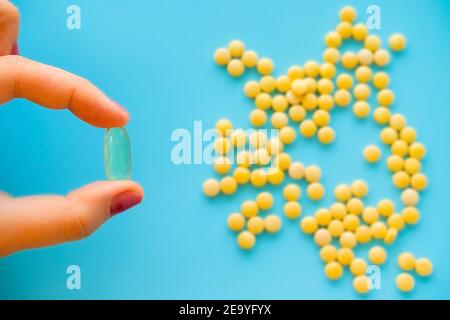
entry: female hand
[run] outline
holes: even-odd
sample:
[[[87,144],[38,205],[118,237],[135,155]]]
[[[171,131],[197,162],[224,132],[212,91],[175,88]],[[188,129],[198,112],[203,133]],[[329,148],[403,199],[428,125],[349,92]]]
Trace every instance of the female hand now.
[[[130,181],[104,181],[87,185],[64,196],[38,196],[14,198],[0,191],[0,257],[26,249],[48,246],[81,239],[87,237],[111,217],[140,203],[143,197],[143,190],[137,183]],[[68,109],[80,119],[94,126],[102,128],[125,126],[130,116],[122,107],[112,101],[88,81],[62,70],[35,62],[18,56],[17,40],[19,25],[19,12],[8,0],[0,0],[0,105],[16,98],[25,98],[47,108],[57,110]]]

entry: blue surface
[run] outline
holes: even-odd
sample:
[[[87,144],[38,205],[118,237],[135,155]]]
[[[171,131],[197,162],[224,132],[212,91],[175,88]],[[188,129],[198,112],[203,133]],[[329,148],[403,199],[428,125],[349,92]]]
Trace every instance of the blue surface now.
[[[82,31],[70,31],[65,28],[66,9],[73,1],[16,1],[22,13],[20,44],[21,54],[36,60],[63,68],[89,79],[130,110],[133,119],[128,127],[133,149],[133,177],[145,187],[146,197],[142,205],[112,220],[87,240],[55,247],[25,252],[0,260],[0,298],[62,298],[66,299],[93,298],[226,298],[332,298],[345,299],[358,298],[351,286],[351,276],[347,273],[340,282],[332,283],[325,278],[318,251],[311,238],[299,232],[298,223],[285,220],[282,232],[274,236],[262,235],[253,251],[244,253],[236,247],[234,235],[225,226],[228,213],[238,210],[240,202],[257,194],[253,188],[246,187],[233,197],[208,200],[201,193],[201,182],[214,174],[208,165],[174,166],[171,161],[171,132],[177,128],[193,129],[193,120],[204,120],[204,127],[212,126],[219,117],[228,116],[236,126],[248,127],[247,116],[253,105],[242,94],[242,85],[256,74],[250,73],[242,79],[232,79],[211,61],[213,50],[239,37],[260,54],[274,58],[277,74],[284,72],[290,65],[321,58],[324,34],[336,25],[338,9],[347,1],[276,1],[230,1],[218,3],[213,1],[134,1],[122,2],[77,0],[82,12]],[[408,38],[408,51],[395,56],[389,70],[397,101],[393,109],[405,114],[428,148],[428,155],[423,164],[431,186],[423,195],[420,207],[422,218],[421,223],[403,232],[389,251],[389,260],[382,270],[382,290],[370,292],[367,298],[386,299],[421,298],[450,298],[450,217],[448,209],[449,154],[450,48],[450,3],[446,1],[380,1],[383,28],[378,32],[384,39],[394,32],[403,32]],[[66,112],[56,112],[37,107],[26,101],[18,100],[0,108],[0,188],[18,196],[42,193],[65,193],[84,184],[105,178],[103,159],[103,130],[90,127]],[[372,204],[385,196],[399,200],[399,193],[390,183],[390,176],[382,162],[372,167],[362,160],[361,151],[366,144],[378,143],[378,128],[370,120],[362,121],[354,119],[349,108],[333,112],[333,125],[337,134],[337,141],[329,148],[301,138],[291,150],[295,158],[307,163],[317,163],[323,170],[327,196],[319,205],[329,205],[332,200],[331,189],[335,184],[361,178],[369,182],[371,190],[367,202]],[[415,292],[401,295],[393,282],[398,271],[396,256],[405,249],[434,260],[435,272],[430,279],[417,279]],[[82,272],[82,291],[66,290],[66,267],[73,264],[80,265]],[[313,213],[317,206],[303,198],[304,215]],[[361,15],[372,1],[353,1]],[[276,210],[281,213],[281,198],[276,190],[278,202]]]

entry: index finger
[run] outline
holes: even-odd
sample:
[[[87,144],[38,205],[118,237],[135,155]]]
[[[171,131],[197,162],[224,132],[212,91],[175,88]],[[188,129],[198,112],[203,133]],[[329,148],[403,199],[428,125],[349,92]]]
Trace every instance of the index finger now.
[[[17,56],[5,56],[0,58],[0,104],[7,102],[14,98],[25,98],[38,104],[50,109],[63,109],[67,108],[80,119],[94,126],[103,128],[116,127],[122,127],[128,122],[129,116],[128,112],[110,99],[102,92],[87,80],[60,69],[29,60],[25,58]]]

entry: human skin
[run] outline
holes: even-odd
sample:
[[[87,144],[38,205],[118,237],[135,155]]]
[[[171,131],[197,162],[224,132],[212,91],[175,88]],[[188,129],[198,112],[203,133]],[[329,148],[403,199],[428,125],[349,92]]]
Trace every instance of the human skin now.
[[[99,181],[75,190],[64,196],[50,195],[23,197],[14,198],[6,193],[0,191],[0,258],[22,250],[49,246],[85,238],[91,234],[110,218],[140,203],[144,195],[142,187],[134,181]],[[102,128],[121,127],[127,124],[129,120],[128,112],[110,99],[87,80],[57,68],[35,62],[19,56],[17,43],[20,15],[16,7],[6,0],[0,0],[0,106],[15,98],[25,98],[48,109],[59,110],[67,109],[80,119],[96,127]]]

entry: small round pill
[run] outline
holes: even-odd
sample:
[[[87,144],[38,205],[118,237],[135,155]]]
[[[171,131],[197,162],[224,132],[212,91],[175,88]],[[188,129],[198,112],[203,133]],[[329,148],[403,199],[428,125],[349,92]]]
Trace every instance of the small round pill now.
[[[391,200],[387,199],[383,199],[378,202],[377,209],[380,214],[385,217],[389,217],[391,215],[395,212],[395,206],[393,202]]]
[[[273,207],[274,200],[273,196],[268,192],[262,192],[258,194],[256,198],[256,203],[260,210],[268,210]]]
[[[349,248],[341,248],[338,250],[338,254],[337,259],[340,264],[346,266],[350,265],[351,263],[354,259],[354,255],[353,251]]]
[[[340,89],[336,91],[334,95],[335,104],[341,107],[344,107],[350,104],[351,100],[352,100],[350,92],[348,90]]]
[[[308,90],[307,83],[304,79],[297,79],[293,81],[291,85],[291,89],[293,93],[299,96],[304,95],[307,91]]]
[[[369,115],[371,110],[369,104],[365,101],[358,101],[354,103],[353,108],[353,112],[356,117],[361,118],[367,118]]]
[[[331,233],[326,229],[325,228],[321,228],[317,230],[314,235],[314,240],[317,245],[321,247],[322,247],[331,243],[332,239]]]
[[[247,142],[247,136],[244,130],[240,129],[235,129],[237,130],[233,130],[230,137],[231,138],[231,142],[235,147],[240,148],[244,146]]]
[[[282,75],[276,78],[276,86],[278,91],[284,93],[290,90],[291,88],[291,79],[286,75]]]
[[[301,215],[302,209],[300,204],[296,201],[288,201],[284,206],[284,213],[289,219],[293,219],[297,218]]]
[[[409,156],[415,158],[419,160],[425,157],[426,153],[426,149],[424,145],[423,144],[418,142],[415,142],[411,144],[409,148]]]
[[[410,182],[410,178],[409,174],[404,171],[399,171],[395,173],[394,173],[392,177],[392,181],[394,185],[395,186],[400,189],[403,189],[409,186]]]
[[[372,64],[373,60],[373,55],[371,51],[368,49],[364,48],[360,50],[359,50],[357,54],[357,58],[360,65],[362,66],[366,66]]]
[[[250,172],[248,168],[244,167],[237,167],[233,172],[233,176],[237,183],[242,185],[248,183],[250,179]]]
[[[242,150],[238,152],[236,156],[236,162],[238,166],[245,167],[250,167],[250,165],[254,164],[253,154],[246,150]]]
[[[318,99],[316,95],[312,93],[309,93],[305,95],[302,100],[302,104],[305,109],[311,111],[309,110],[314,110],[317,106],[318,102]]]
[[[335,246],[331,245],[324,245],[320,250],[320,258],[326,263],[328,263],[334,261],[337,257],[337,250]]]
[[[332,32],[327,33],[324,40],[326,46],[329,47],[338,48],[342,43],[342,39],[339,33],[334,31],[330,31]]]
[[[306,75],[306,76],[314,78],[318,76],[320,71],[320,67],[318,63],[317,62],[313,60],[310,60],[305,63],[304,68],[303,68]]]
[[[346,215],[347,213],[347,207],[342,203],[336,202],[330,206],[330,211],[334,219],[342,220]]]
[[[410,224],[416,224],[420,219],[420,214],[417,208],[413,207],[407,207],[402,210],[402,215],[404,219],[405,223]]]
[[[297,65],[293,65],[295,66],[291,66],[288,70],[288,72],[287,74],[289,78],[293,81],[293,80],[303,78],[304,76],[304,72],[303,68]]]
[[[354,87],[353,92],[354,95],[357,100],[366,100],[370,97],[371,93],[371,89],[370,88],[367,84],[363,83],[359,83]]]
[[[272,214],[273,215],[268,215],[264,220],[264,222],[265,230],[270,233],[275,233],[279,231],[281,229],[282,225],[281,219],[276,215]]]
[[[393,155],[397,155],[403,157],[407,154],[408,150],[408,145],[402,140],[396,140],[391,146],[391,151]]]
[[[249,218],[256,216],[258,214],[259,210],[258,206],[256,202],[252,200],[246,200],[248,201],[244,201],[241,206],[241,213],[242,213],[244,217]]]
[[[309,216],[304,218],[303,218],[300,224],[300,227],[304,233],[308,234],[312,234],[315,233],[318,227],[318,225],[314,217]]]
[[[358,216],[351,214],[349,214],[345,216],[343,220],[344,229],[348,231],[355,231],[360,224],[360,220]]]
[[[251,50],[246,50],[243,54],[241,59],[245,67],[250,68],[254,68],[257,64],[258,60],[258,56],[256,52]]]
[[[255,243],[256,243],[256,239],[254,234],[248,231],[243,231],[238,235],[237,240],[238,245],[243,249],[248,250],[249,250],[254,247]]]
[[[260,58],[257,64],[257,69],[260,74],[264,75],[268,75],[272,73],[274,69],[274,65],[271,59],[267,58]]]
[[[321,177],[322,177],[322,173],[319,167],[315,165],[311,165],[305,168],[305,170],[304,175],[306,180],[311,183],[320,181]]]
[[[336,186],[334,190],[334,194],[336,199],[342,202],[346,202],[351,199],[352,194],[351,187],[345,184],[340,184]]]
[[[295,122],[299,122],[305,119],[306,115],[306,111],[304,107],[302,106],[296,105],[294,105],[289,108],[289,112],[288,113],[291,120]]]
[[[357,13],[355,8],[351,6],[345,6],[340,10],[339,15],[341,21],[344,21],[352,23],[356,18],[357,17]]]
[[[277,185],[281,184],[284,180],[285,176],[284,172],[279,168],[275,167],[269,168],[267,175],[268,182],[273,185]]]
[[[261,234],[264,230],[264,221],[261,217],[257,216],[250,218],[247,223],[247,227],[250,232],[256,235],[259,234]]]
[[[358,215],[362,213],[364,208],[364,204],[361,199],[357,198],[352,198],[348,201],[347,205],[347,209],[349,213],[354,215]]]
[[[313,114],[312,119],[316,125],[320,127],[327,126],[330,122],[330,115],[328,111],[322,110],[318,109],[320,110],[316,110]]]
[[[362,214],[362,218],[365,223],[369,224],[369,225],[374,223],[379,220],[379,215],[378,210],[374,207],[372,207],[368,206],[370,207],[365,207]]]
[[[433,267],[432,263],[429,259],[425,258],[419,258],[418,260],[417,258],[415,265],[415,269],[416,273],[423,277],[431,275],[433,271]]]
[[[229,172],[231,168],[232,165],[231,160],[226,157],[220,156],[221,157],[217,157],[214,161],[214,170],[219,174],[223,175]]]
[[[228,49],[224,48],[219,48],[215,51],[214,58],[215,62],[220,65],[224,66],[228,64],[229,63],[231,59],[231,55]]]
[[[358,243],[360,243],[364,244],[370,242],[372,238],[372,234],[369,227],[365,225],[361,225],[357,227],[355,231],[355,236]]]
[[[331,221],[332,217],[331,214],[329,210],[325,208],[321,208],[316,211],[315,216],[317,223],[321,226],[328,226]]]
[[[387,254],[384,248],[380,246],[374,246],[369,250],[368,257],[370,261],[374,264],[379,265],[381,265],[385,263],[387,259]]]
[[[319,96],[317,100],[318,106],[321,109],[327,111],[331,110],[334,106],[334,99],[331,95],[327,94],[323,94]]]
[[[267,115],[265,111],[260,109],[256,109],[251,111],[249,118],[250,122],[254,127],[261,127],[265,125],[267,121]]]
[[[395,100],[395,96],[393,92],[389,89],[382,89],[378,92],[377,97],[377,99],[378,103],[382,106],[388,107],[388,106],[392,105]],[[392,116],[391,119],[392,121]]]
[[[283,190],[283,194],[284,198],[288,201],[296,201],[300,198],[301,194],[301,190],[299,186],[297,184],[291,183],[287,185],[286,185]]]
[[[227,224],[229,228],[233,231],[238,231],[242,230],[245,224],[245,219],[243,215],[239,213],[234,213],[230,214],[227,220]]]
[[[358,64],[358,58],[355,52],[347,51],[342,55],[341,60],[342,66],[347,69],[354,69]]]
[[[370,226],[370,230],[373,238],[378,239],[382,239],[386,236],[387,230],[387,228],[384,222],[381,221],[377,221]]]
[[[215,179],[208,179],[204,182],[203,187],[203,193],[209,197],[214,197],[218,195],[220,191],[220,182]]]
[[[323,60],[326,62],[334,64],[336,64],[338,61],[339,63],[340,55],[339,51],[335,48],[328,48],[324,50],[323,55]]]
[[[350,266],[350,270],[353,275],[356,276],[364,275],[366,272],[367,268],[367,264],[365,260],[361,258],[356,258],[351,262]]]
[[[401,199],[402,203],[406,206],[410,206],[411,207],[415,206],[419,203],[420,197],[418,193],[415,189],[409,188],[403,191],[401,195]]]
[[[339,242],[342,247],[351,248],[355,247],[357,243],[357,241],[354,233],[352,232],[347,231],[343,233],[342,234],[339,239]]]
[[[256,107],[260,109],[265,110],[269,109],[272,105],[272,98],[268,93],[262,92],[263,93],[259,93],[256,97],[255,102]]]
[[[318,83],[317,90],[318,88],[319,93],[324,94],[329,94],[334,90],[334,86],[333,82],[329,79],[323,78],[319,80]]]
[[[319,141],[324,144],[329,144],[333,142],[335,138],[335,134],[333,129],[332,128],[327,126],[328,127],[323,127],[319,129],[317,136]]]
[[[280,129],[286,126],[288,126],[287,125],[289,121],[288,116],[283,112],[278,111],[273,113],[271,119],[271,123],[274,128]]]
[[[355,78],[361,83],[368,83],[372,78],[372,69],[364,65],[363,65],[359,67],[358,67],[355,72]]]
[[[388,168],[391,172],[397,172],[403,169],[404,162],[403,158],[399,155],[394,154],[394,155],[389,156],[386,163]]]
[[[368,292],[369,292],[370,288],[369,285],[370,281],[368,277],[369,276],[362,274],[364,275],[359,275],[354,278],[353,281],[353,287],[356,292],[360,294],[364,294]]]
[[[302,163],[298,162],[292,162],[288,170],[288,173],[289,177],[295,180],[301,179],[304,177],[305,169],[304,165]]]
[[[375,74],[373,77],[373,83],[374,87],[381,90],[387,88],[390,82],[390,79],[388,74],[384,72],[381,71],[376,73]]]
[[[341,73],[337,78],[336,80],[336,84],[339,89],[343,89],[348,90],[353,87],[353,80],[352,76],[346,73]]]
[[[364,157],[368,162],[373,163],[378,162],[381,156],[381,150],[375,145],[370,145],[366,147],[363,152]]]
[[[249,137],[249,141],[250,145],[257,149],[262,147],[266,146],[267,142],[267,136],[264,131],[265,130],[257,130],[250,133]]]
[[[353,38],[358,41],[364,41],[368,35],[368,29],[366,25],[362,23],[360,23],[353,26]]]
[[[255,164],[262,166],[264,166],[270,163],[271,159],[270,155],[267,149],[263,147],[262,147],[254,151],[254,160]]]
[[[396,141],[398,137],[398,134],[396,130],[390,127],[385,127],[380,133],[380,140],[385,144],[390,145]]]
[[[415,129],[411,127],[403,127],[405,128],[401,129],[400,135],[400,139],[401,139],[407,143],[410,144],[414,142],[416,140],[417,134]]]
[[[398,234],[398,230],[394,228],[389,228],[383,240],[385,244],[390,245],[396,240]]]
[[[274,77],[269,75],[265,75],[267,76],[263,76],[260,80],[259,83],[262,91],[268,93],[272,93],[276,88],[276,81]]]
[[[227,135],[231,134],[233,126],[230,120],[226,119],[221,119],[216,122],[216,128],[217,132],[223,136],[227,136]]]
[[[284,152],[277,155],[276,155],[273,161],[274,165],[284,171],[288,170],[291,164],[292,164],[292,160],[291,156],[287,153]]]
[[[340,237],[344,231],[344,226],[342,221],[335,219],[333,219],[328,225],[328,230],[333,237]]]
[[[400,268],[405,271],[409,271],[414,269],[416,264],[416,260],[414,256],[414,255],[409,252],[404,252],[400,254],[397,259],[397,263]]]
[[[428,184],[428,179],[425,174],[418,172],[420,173],[415,173],[411,178],[411,186],[415,189],[420,191],[426,189],[426,188]]]
[[[405,292],[409,292],[413,290],[415,285],[415,283],[414,279],[410,274],[406,273],[400,273],[396,278],[396,285],[401,291]]]
[[[304,137],[309,138],[313,137],[316,133],[317,131],[317,127],[315,123],[311,120],[307,119],[302,122],[299,127],[300,131],[300,132]]]
[[[265,172],[261,169],[256,169],[251,172],[250,181],[254,187],[261,187],[265,185],[267,182],[267,176]]]
[[[421,164],[420,161],[414,158],[407,158],[404,163],[404,169],[408,174],[413,175],[416,173],[420,172],[421,168]]]
[[[387,220],[387,223],[390,228],[393,228],[399,231],[403,229],[405,224],[405,223],[404,219],[402,215],[397,213],[393,213],[395,214],[390,215]]]
[[[336,67],[331,63],[326,62],[320,65],[320,75],[323,79],[320,80],[328,80],[333,78],[336,74]],[[331,92],[330,90],[329,92],[330,82],[332,86],[334,84],[330,81],[331,82],[326,81],[326,82],[328,85],[327,93]]]
[[[245,50],[245,46],[243,42],[239,40],[234,40],[230,42],[228,46],[228,49],[232,57],[241,57],[243,54]]]
[[[220,189],[224,194],[229,195],[235,193],[237,189],[237,184],[236,180],[232,177],[225,177],[220,180]]]
[[[279,137],[280,141],[284,144],[290,144],[294,142],[296,138],[296,132],[293,128],[289,126],[284,126],[286,127],[281,128],[279,132]]]
[[[328,263],[327,263],[325,267],[324,268],[325,275],[331,280],[337,280],[341,278],[343,273],[343,270],[342,265],[335,261],[333,261]]]
[[[389,124],[392,128],[398,131],[401,131],[406,125],[406,120],[404,116],[400,114],[395,114],[391,116]],[[386,90],[381,90],[384,91]]]
[[[372,52],[376,52],[381,46],[381,40],[379,36],[375,35],[368,35],[364,41],[364,47],[372,51]]]
[[[389,123],[390,119],[391,113],[388,108],[382,107],[378,107],[374,110],[373,117],[375,121],[375,122],[381,125],[385,125]]]
[[[364,180],[355,180],[351,185],[351,190],[354,196],[361,198],[365,197],[368,193],[369,190],[368,185]]]
[[[401,51],[405,49],[406,45],[406,39],[403,34],[397,33],[392,35],[391,35],[388,42],[390,48],[394,51]]]
[[[307,188],[307,193],[309,198],[314,201],[317,201],[323,198],[325,191],[323,185],[317,182],[315,182],[310,184],[309,184]]]
[[[378,66],[383,67],[387,65],[390,61],[390,54],[387,50],[383,49],[378,49],[374,54],[374,63]]]
[[[245,66],[244,65],[240,59],[233,59],[228,63],[227,68],[227,70],[230,75],[234,77],[238,77],[242,75],[243,74],[245,70]]]
[[[343,39],[347,39],[351,37],[353,33],[353,28],[352,24],[346,21],[342,21],[344,22],[340,22],[336,27],[336,31],[340,36]]]

